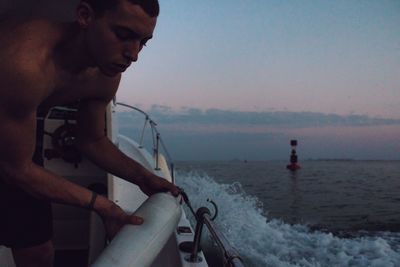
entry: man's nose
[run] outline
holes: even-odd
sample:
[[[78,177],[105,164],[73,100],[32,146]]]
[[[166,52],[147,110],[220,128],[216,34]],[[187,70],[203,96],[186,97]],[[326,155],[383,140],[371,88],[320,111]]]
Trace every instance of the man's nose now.
[[[125,48],[124,55],[124,56],[129,62],[136,62],[138,60],[138,56],[140,51],[140,45],[136,44],[129,46]]]

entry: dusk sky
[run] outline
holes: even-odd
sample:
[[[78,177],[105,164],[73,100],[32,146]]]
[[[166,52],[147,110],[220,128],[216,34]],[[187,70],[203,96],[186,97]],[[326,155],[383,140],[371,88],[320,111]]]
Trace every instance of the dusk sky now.
[[[157,122],[175,159],[288,159],[290,151],[290,139],[299,139],[299,159],[316,158],[400,159],[400,1],[342,0],[327,1],[235,0],[160,0],[161,12],[153,38],[143,50],[137,63],[124,73],[117,100],[145,109]],[[15,0],[0,1],[1,10],[12,9],[29,14],[42,14],[58,19],[70,19],[78,0],[41,0],[35,1]],[[124,120],[122,124],[123,132],[133,125]]]
[[[161,12],[153,39],[143,51],[137,63],[125,73],[118,95],[118,100],[138,106],[150,112],[159,123],[161,132],[167,132],[168,140],[173,146],[174,154],[180,159],[221,159],[238,158],[261,159],[283,159],[288,157],[290,151],[289,142],[291,138],[299,139],[299,158],[400,159],[400,1],[318,1],[222,0],[216,1],[160,0]]]
[[[125,74],[118,97],[125,101],[146,107],[156,104],[170,106],[174,108],[191,107],[203,109],[214,108],[249,111],[268,111],[273,110],[306,111],[341,114],[362,114],[400,119],[400,1],[277,1],[261,0],[243,1],[222,0],[216,1],[160,0],[161,11],[154,37],[143,51],[138,62]]]

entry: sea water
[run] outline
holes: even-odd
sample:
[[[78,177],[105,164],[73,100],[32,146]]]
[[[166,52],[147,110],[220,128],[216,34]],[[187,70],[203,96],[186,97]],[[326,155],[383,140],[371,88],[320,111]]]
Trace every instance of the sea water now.
[[[247,162],[234,160],[223,162],[178,162],[176,170],[177,183],[187,192],[194,207],[207,206],[213,213],[213,207],[206,200],[211,199],[218,205],[218,215],[215,222],[230,242],[239,252],[247,266],[400,266],[400,161],[308,161],[302,163],[302,169],[294,173],[285,169],[286,163],[277,161],[261,162]],[[221,266],[219,262],[213,266]]]

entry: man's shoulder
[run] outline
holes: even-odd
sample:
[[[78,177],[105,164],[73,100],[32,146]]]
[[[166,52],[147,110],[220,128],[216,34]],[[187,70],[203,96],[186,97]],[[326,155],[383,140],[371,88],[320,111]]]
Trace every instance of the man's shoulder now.
[[[0,38],[5,41],[8,39],[15,40],[26,40],[28,39],[33,41],[42,40],[46,37],[48,38],[55,34],[60,28],[58,23],[50,20],[39,18],[18,18],[14,19],[0,20]]]
[[[0,81],[0,94],[2,99],[1,103],[4,105],[18,105],[29,109],[30,107],[34,108],[46,93],[46,90],[49,86],[51,82],[51,77],[48,70],[50,65],[48,60],[50,52],[44,37],[37,28],[41,28],[43,32],[47,32],[54,31],[50,23],[43,20],[38,20],[24,21],[10,21],[2,23],[0,33],[0,76],[2,77]]]
[[[43,59],[51,53],[57,38],[60,33],[60,28],[58,24],[44,19],[29,19],[31,20],[23,19],[12,20],[0,22],[0,52],[2,59],[7,61],[12,60],[21,60],[19,59],[27,60],[23,57],[28,57],[31,61]]]
[[[11,20],[0,23],[0,54],[1,62],[0,71],[4,73],[4,67],[9,67],[13,70],[21,69],[21,73],[41,72],[45,71],[45,64],[50,63],[49,59],[53,51],[54,44],[56,41],[59,30],[57,24],[44,19],[20,19],[18,20]]]

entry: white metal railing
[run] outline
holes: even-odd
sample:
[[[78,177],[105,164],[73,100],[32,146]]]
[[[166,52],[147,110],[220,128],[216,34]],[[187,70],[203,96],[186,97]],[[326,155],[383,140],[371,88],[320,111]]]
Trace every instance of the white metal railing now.
[[[155,169],[159,171],[159,165],[160,147],[165,154],[167,162],[170,168],[172,180],[173,183],[175,183],[174,170],[174,164],[170,155],[164,143],[160,133],[157,128],[157,123],[153,120],[150,117],[147,113],[142,110],[138,108],[124,103],[118,102],[113,103],[118,106],[122,106],[138,112],[142,114],[145,118],[144,123],[139,139],[139,148],[143,148],[144,139],[146,132],[147,125],[151,125],[150,126],[152,137],[152,149],[154,154],[155,160]]]

